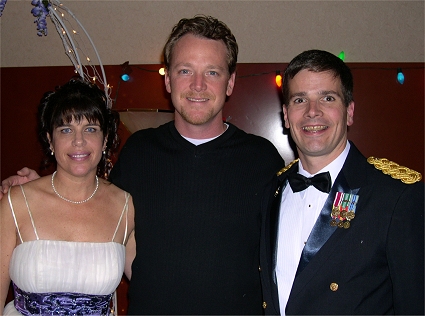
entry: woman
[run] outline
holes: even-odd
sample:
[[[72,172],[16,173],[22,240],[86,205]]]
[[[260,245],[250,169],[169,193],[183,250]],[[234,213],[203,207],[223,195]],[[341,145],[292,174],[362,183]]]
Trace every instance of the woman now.
[[[134,253],[134,210],[132,200],[129,194],[105,180],[109,171],[111,153],[117,146],[117,133],[118,114],[108,109],[106,96],[97,86],[78,79],[73,79],[54,92],[46,93],[39,106],[40,138],[48,156],[55,159],[57,168],[54,174],[9,189],[8,198],[1,199],[1,300],[0,315],[28,315],[32,314],[53,315],[108,315],[111,296],[120,282],[124,270],[129,273]],[[11,279],[13,283],[15,300],[9,303],[2,312]],[[126,259],[126,243],[127,247],[127,264]]]

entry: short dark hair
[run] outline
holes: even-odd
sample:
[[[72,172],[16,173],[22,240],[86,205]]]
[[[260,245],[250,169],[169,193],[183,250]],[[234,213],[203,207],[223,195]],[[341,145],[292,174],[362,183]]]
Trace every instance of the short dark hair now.
[[[44,163],[46,167],[54,160],[54,156],[51,156],[50,143],[48,138],[48,134],[52,137],[54,128],[69,123],[74,119],[78,122],[85,118],[92,123],[97,122],[100,126],[104,136],[107,137],[105,153],[98,164],[97,175],[106,179],[112,167],[111,160],[112,153],[117,149],[119,142],[119,138],[117,134],[117,130],[119,123],[119,113],[109,109],[106,94],[97,85],[86,81],[81,78],[74,78],[62,86],[56,87],[55,91],[46,92],[40,102],[38,109],[38,120],[39,138],[47,158]]]
[[[353,100],[353,79],[351,71],[347,65],[338,57],[326,51],[318,50],[309,50],[303,52],[295,57],[286,68],[282,87],[283,97],[283,103],[287,106],[289,102],[289,80],[294,78],[297,73],[305,69],[315,72],[319,72],[330,71],[336,77],[340,78],[344,102],[345,106],[348,106]]]
[[[236,70],[237,57],[238,53],[238,45],[234,36],[226,24],[211,16],[197,15],[190,19],[182,19],[174,26],[165,46],[163,51],[165,68],[169,69],[172,58],[174,46],[180,38],[187,34],[191,34],[213,40],[222,40],[226,47],[227,51],[227,61],[229,74],[233,74]]]

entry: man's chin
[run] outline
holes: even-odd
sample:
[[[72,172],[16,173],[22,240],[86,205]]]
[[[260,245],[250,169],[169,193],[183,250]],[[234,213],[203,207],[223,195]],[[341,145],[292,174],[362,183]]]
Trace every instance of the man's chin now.
[[[211,120],[211,117],[207,115],[201,115],[203,116],[197,115],[184,115],[182,116],[183,120],[192,125],[196,125],[198,126],[203,125],[207,123]]]

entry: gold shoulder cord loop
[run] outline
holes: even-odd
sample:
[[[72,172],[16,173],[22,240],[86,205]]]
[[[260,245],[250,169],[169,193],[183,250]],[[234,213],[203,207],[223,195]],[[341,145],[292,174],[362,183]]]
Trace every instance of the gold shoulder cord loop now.
[[[367,159],[368,163],[373,164],[376,169],[380,170],[385,174],[389,174],[392,178],[401,180],[404,184],[412,184],[421,180],[423,176],[418,172],[408,168],[400,165],[385,158],[376,158],[372,156]]]
[[[294,163],[298,162],[299,159],[298,158],[294,160],[286,166],[277,172],[277,176],[279,176],[290,168]]]

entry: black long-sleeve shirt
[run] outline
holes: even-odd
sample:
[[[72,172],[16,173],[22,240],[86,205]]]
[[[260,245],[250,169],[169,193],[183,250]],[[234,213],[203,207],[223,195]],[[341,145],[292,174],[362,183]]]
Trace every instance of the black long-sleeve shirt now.
[[[262,314],[262,303],[259,270],[259,245],[261,222],[261,201],[266,185],[277,171],[284,166],[283,160],[274,146],[264,138],[246,133],[230,124],[226,132],[212,141],[196,146],[184,139],[175,128],[173,121],[157,128],[138,131],[130,137],[122,150],[118,161],[111,173],[112,182],[132,194],[135,208],[137,254],[132,266],[132,278],[129,291],[130,295],[129,314]]]

